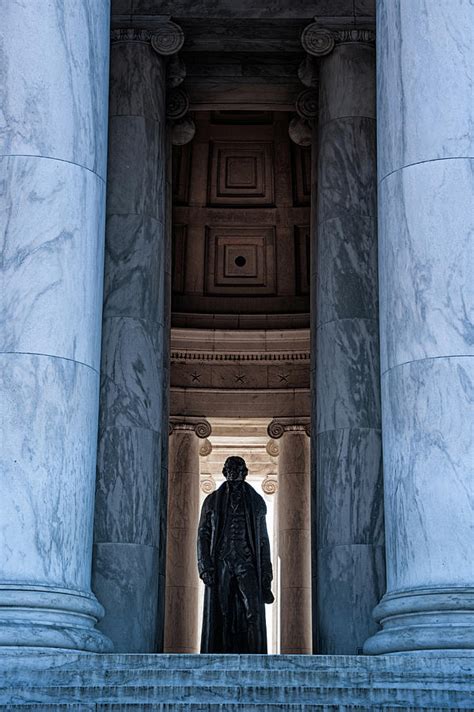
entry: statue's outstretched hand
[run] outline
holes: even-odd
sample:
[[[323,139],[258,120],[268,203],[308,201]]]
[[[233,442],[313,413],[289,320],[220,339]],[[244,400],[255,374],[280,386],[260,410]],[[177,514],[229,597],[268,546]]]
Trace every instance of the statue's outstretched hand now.
[[[205,585],[210,587],[213,586],[213,585],[215,581],[214,576],[214,572],[211,570],[206,570],[208,571],[204,571],[201,575],[201,579]]]

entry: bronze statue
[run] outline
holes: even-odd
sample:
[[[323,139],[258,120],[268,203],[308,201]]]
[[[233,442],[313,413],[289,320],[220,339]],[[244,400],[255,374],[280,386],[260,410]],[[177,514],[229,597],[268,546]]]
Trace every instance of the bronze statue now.
[[[245,461],[240,457],[228,457],[222,470],[227,481],[205,499],[202,509],[198,532],[198,567],[200,576],[206,586],[205,593],[201,649],[201,653],[267,653],[267,646],[264,603],[270,604],[275,600],[271,591],[272,571],[269,542],[266,525],[266,506],[262,497],[245,481],[248,471]]]

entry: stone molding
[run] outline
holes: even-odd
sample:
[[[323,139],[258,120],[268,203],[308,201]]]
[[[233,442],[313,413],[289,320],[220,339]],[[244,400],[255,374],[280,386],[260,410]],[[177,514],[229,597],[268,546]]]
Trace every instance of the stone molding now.
[[[314,57],[323,57],[331,53],[337,44],[353,43],[354,42],[368,44],[372,46],[375,44],[375,33],[373,30],[354,28],[349,29],[333,30],[322,27],[318,22],[314,22],[304,28],[301,37],[301,42],[304,49],[308,54]]]
[[[273,419],[268,426],[267,431],[270,438],[274,439],[278,439],[288,432],[305,432],[308,437],[311,437],[311,424],[309,418],[279,418],[277,419]]]
[[[295,353],[288,352],[276,353],[238,353],[230,354],[203,352],[171,351],[171,361],[193,360],[202,361],[310,361],[310,356],[309,352]]]
[[[187,417],[181,418],[171,416],[169,423],[169,428],[170,436],[173,432],[180,431],[193,431],[199,439],[207,439],[211,434],[212,428],[209,422],[203,418],[193,418]]]
[[[364,643],[364,654],[373,655],[429,650],[471,650],[474,630],[474,588],[465,586],[451,587],[438,587],[423,587],[394,591],[385,595],[373,611],[373,616],[382,628]]]
[[[309,329],[275,330],[239,330],[231,331],[212,329],[189,329],[176,327],[171,330],[171,360],[224,361],[306,361],[310,360],[310,334]]]

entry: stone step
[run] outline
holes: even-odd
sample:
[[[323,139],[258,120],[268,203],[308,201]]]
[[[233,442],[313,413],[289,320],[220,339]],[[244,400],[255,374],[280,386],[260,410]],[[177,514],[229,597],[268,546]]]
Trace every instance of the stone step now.
[[[189,704],[221,705],[237,704],[244,705],[287,704],[335,705],[364,707],[371,704],[379,706],[395,705],[404,709],[408,706],[413,706],[420,710],[452,706],[454,700],[461,709],[472,709],[474,698],[467,693],[463,697],[456,689],[441,689],[369,687],[348,687],[344,688],[284,686],[274,687],[262,686],[256,687],[221,684],[212,685],[174,686],[170,685],[128,686],[104,684],[100,686],[80,687],[69,687],[61,686],[49,687],[3,688],[0,697],[0,704],[42,703],[46,704],[58,702],[93,704],[148,704],[173,704],[177,702]]]
[[[159,703],[148,704],[128,702],[127,703],[97,704],[74,704],[52,703],[46,705],[42,703],[36,704],[9,705],[7,710],[12,711],[16,710],[33,712],[37,710],[43,712],[128,712],[132,711],[157,712],[189,712],[237,712],[259,712],[283,712],[287,710],[291,712],[375,712],[402,712],[418,712],[419,707],[406,707],[366,706],[327,705],[291,703],[275,704],[268,702],[264,704],[232,703],[224,705],[218,704],[193,705],[191,709],[187,702]],[[437,707],[435,712],[461,712],[461,708],[447,707]]]
[[[257,656],[93,655],[51,651],[31,653],[19,650],[0,655],[0,705],[7,709],[132,710],[215,710],[221,712],[274,711],[287,709],[293,712],[311,710],[337,711],[392,710],[474,710],[474,657],[470,655],[421,656],[413,655],[374,657],[324,656]]]

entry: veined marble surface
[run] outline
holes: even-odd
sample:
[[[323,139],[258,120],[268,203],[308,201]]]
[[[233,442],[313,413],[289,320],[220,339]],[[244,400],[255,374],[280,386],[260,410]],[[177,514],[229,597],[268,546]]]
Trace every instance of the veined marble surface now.
[[[163,398],[162,394],[163,368],[162,364],[164,332],[162,326],[139,319],[119,316],[113,317],[104,318],[103,328],[101,382],[101,399],[105,407],[101,408],[100,419],[101,429],[111,425],[141,427],[157,432],[161,432],[161,425]]]
[[[317,437],[317,451],[320,464],[316,461],[316,486],[317,490],[315,502],[317,507],[315,516],[317,523],[316,541],[320,547],[325,547],[354,544],[366,544],[383,545],[384,539],[383,512],[383,490],[381,433],[377,429],[352,427],[347,429],[333,430],[321,433]]]
[[[159,603],[160,588],[164,586],[164,579],[160,574],[159,553],[155,547],[131,543],[95,543],[94,548],[94,564],[92,582],[92,587],[97,597],[103,604],[106,610],[105,616],[98,625],[98,629],[113,641],[115,652],[133,653],[156,650],[158,630],[157,625],[157,611]]]
[[[317,205],[317,229],[314,235],[312,277],[317,292],[312,296],[312,345],[313,349],[312,404],[316,416],[312,426],[314,448],[312,485],[313,533],[318,548],[313,554],[313,610],[316,650],[320,653],[356,653],[361,650],[365,639],[378,629],[370,614],[384,590],[383,505],[380,429],[380,370],[377,283],[375,99],[375,51],[360,41],[336,46],[328,57],[321,60],[320,85],[320,118],[317,183],[313,183],[312,201]]]
[[[99,448],[95,516],[93,587],[107,611],[100,628],[111,637],[117,650],[152,652],[162,649],[166,539],[169,329],[167,312],[169,305],[169,237],[165,226],[166,174],[165,61],[146,42],[112,42],[111,61],[107,219],[101,377]]]
[[[31,354],[1,354],[0,361],[2,432],[0,522],[1,581],[89,590],[92,549],[92,535],[97,423],[98,375],[92,368],[64,359]]]
[[[107,220],[107,232],[114,235],[114,239],[108,241],[106,245],[104,287],[104,317],[131,317],[154,322],[157,317],[157,305],[166,303],[167,279],[161,268],[164,261],[167,244],[162,238],[163,226],[155,218],[140,214],[111,214]]]
[[[382,373],[397,365],[419,359],[474,354],[474,158],[430,162],[408,167],[387,177],[379,186],[380,204],[379,214],[381,306],[381,353]]]
[[[100,307],[103,289],[103,243],[105,188],[104,182],[92,172],[70,163],[26,156],[0,157],[0,232],[3,241],[2,304],[0,331],[0,351],[46,354],[76,361],[99,370],[101,328]]]
[[[474,5],[469,2],[378,0],[378,68],[379,244],[382,378],[382,418],[388,589],[374,613],[384,629],[367,641],[365,650],[377,653],[430,649],[474,648],[474,618],[472,611],[474,516],[474,409],[473,249],[474,215],[472,55],[474,31]]]
[[[377,0],[378,130],[378,177],[380,181],[392,172],[410,164],[446,158],[474,157],[474,147],[472,67],[474,52],[474,5],[469,1],[438,0],[432,3],[425,0]]]
[[[318,201],[318,212],[317,219],[319,225],[329,219],[335,218],[351,220],[355,216],[375,217],[376,213],[376,184],[375,121],[371,118],[347,116],[343,118],[332,120],[321,127],[319,138]]]
[[[337,118],[353,117],[357,116],[375,119],[376,115],[376,84],[373,78],[375,49],[369,46],[353,42],[338,46],[324,60],[321,64],[321,77],[320,104],[321,108],[318,119],[320,125]]]
[[[316,316],[318,326],[334,320],[349,318],[359,318],[378,319],[377,250],[377,235],[375,217],[355,215],[328,219],[318,226],[318,262],[327,267],[312,275],[312,284],[317,284],[321,304]],[[352,233],[357,234],[357,240],[346,239]]]
[[[107,197],[107,215],[129,215],[133,214],[151,217],[163,223],[164,219],[165,194],[164,165],[165,141],[165,123],[139,116],[111,116],[109,123],[109,150],[111,158],[108,168]]]
[[[162,434],[145,428],[110,426],[101,431],[98,454],[98,468],[101,474],[97,484],[95,504],[96,513],[95,542],[133,542],[150,546],[158,546],[160,541],[160,501],[164,495],[162,478],[159,476],[162,458]],[[148,479],[148,472],[156,473],[151,488]],[[134,482],[134,487],[130,489],[130,480]],[[168,437],[167,430],[164,437]]]
[[[2,646],[28,645],[102,651],[110,649],[110,642],[92,627],[103,611],[90,591],[95,474],[96,464],[104,239],[109,35],[109,3],[92,0],[34,3],[11,0],[2,4],[0,34],[2,89],[0,124],[0,233],[2,237],[2,302],[0,336],[2,432],[0,528],[0,625]]]
[[[472,585],[474,581],[474,560],[472,554],[474,529],[474,360],[468,356],[439,359],[429,359],[402,365],[389,371],[382,379],[384,408],[383,431],[384,461],[387,475],[385,479],[386,520],[387,568],[389,591],[419,586],[454,585]]]
[[[318,434],[329,430],[352,427],[363,428],[380,428],[379,344],[377,322],[372,319],[342,319],[322,325],[317,331],[317,349],[316,392],[318,404],[316,430]]]
[[[113,68],[110,79],[110,97],[109,110],[110,116],[138,116],[161,121],[165,111],[165,86],[166,78],[165,66],[163,62],[159,61],[154,51],[149,43],[125,42],[113,42],[111,50],[111,61]],[[151,88],[144,92],[143,87]]]
[[[318,649],[326,651],[330,654],[338,652],[342,649],[349,650],[354,654],[360,654],[366,637],[376,632],[378,627],[372,617],[374,602],[378,602],[385,591],[385,547],[359,544],[350,544],[318,549],[318,561],[317,574],[319,584],[324,582],[324,586],[317,584],[318,614],[319,627],[318,634]]]
[[[2,58],[2,112],[0,118],[0,155],[21,155],[40,156],[75,163],[96,173],[104,180],[106,168],[109,40],[109,2],[93,0],[68,0],[68,2],[26,3],[21,0],[6,0],[1,7],[0,50]]]

